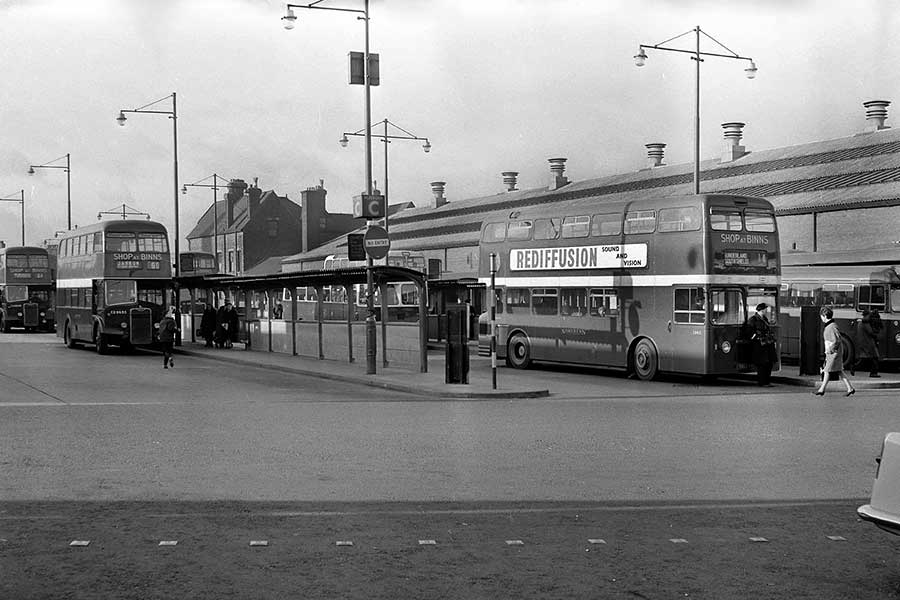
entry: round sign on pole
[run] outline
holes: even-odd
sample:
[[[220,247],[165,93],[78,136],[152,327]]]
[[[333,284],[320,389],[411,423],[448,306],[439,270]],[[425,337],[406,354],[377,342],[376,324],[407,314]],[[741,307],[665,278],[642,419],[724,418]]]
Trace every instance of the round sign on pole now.
[[[386,230],[382,226],[373,225],[368,227],[364,236],[364,247],[367,254],[373,259],[379,259],[383,258],[387,255],[390,248],[390,239]]]

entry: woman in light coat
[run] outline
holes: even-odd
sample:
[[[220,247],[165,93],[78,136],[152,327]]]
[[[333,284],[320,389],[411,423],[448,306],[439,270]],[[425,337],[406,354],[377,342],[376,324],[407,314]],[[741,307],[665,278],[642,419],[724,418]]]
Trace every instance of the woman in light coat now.
[[[823,367],[822,382],[820,386],[814,394],[818,396],[824,395],[828,383],[832,374],[836,374],[846,386],[846,396],[852,396],[856,391],[843,369],[843,344],[841,334],[833,319],[833,310],[829,307],[823,307],[820,312],[820,317],[825,326],[823,337],[825,349],[825,363]]]

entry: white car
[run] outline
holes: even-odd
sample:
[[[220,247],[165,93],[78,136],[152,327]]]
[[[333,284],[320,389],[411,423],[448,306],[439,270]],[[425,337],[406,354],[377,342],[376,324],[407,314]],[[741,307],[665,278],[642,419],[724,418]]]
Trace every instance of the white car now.
[[[895,432],[886,434],[880,456],[875,459],[878,465],[872,491],[870,504],[860,506],[857,510],[858,515],[862,518],[893,534],[900,535],[900,433]]]

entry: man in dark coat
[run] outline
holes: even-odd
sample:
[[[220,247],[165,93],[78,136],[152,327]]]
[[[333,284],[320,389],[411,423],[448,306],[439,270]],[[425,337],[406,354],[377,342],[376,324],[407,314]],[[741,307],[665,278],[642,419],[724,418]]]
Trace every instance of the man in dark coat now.
[[[768,304],[762,302],[756,306],[756,312],[747,321],[748,331],[752,346],[752,358],[757,370],[757,385],[764,387],[771,387],[771,373],[775,357],[775,342],[774,333],[767,318]]]
[[[216,311],[211,305],[207,304],[202,315],[200,326],[200,333],[201,337],[205,338],[205,347],[212,347],[216,328]]]
[[[229,301],[226,305],[226,316],[227,330],[226,347],[231,348],[234,342],[238,341],[239,317],[235,308]]]
[[[228,320],[228,308],[231,304],[230,301],[226,301],[226,303],[218,308],[216,315],[215,344],[217,348],[221,348],[225,347],[228,336],[227,324]]]
[[[851,375],[855,375],[855,370],[868,361],[870,367],[870,377],[879,378],[879,367],[880,357],[878,347],[878,334],[881,328],[880,316],[876,310],[863,312],[861,320],[856,329],[856,360],[851,369]]]

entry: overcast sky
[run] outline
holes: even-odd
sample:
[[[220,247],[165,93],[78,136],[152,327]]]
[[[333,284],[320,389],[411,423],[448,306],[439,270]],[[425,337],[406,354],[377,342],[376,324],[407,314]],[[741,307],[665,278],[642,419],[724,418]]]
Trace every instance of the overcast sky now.
[[[371,51],[381,54],[381,86],[372,89],[372,122],[388,119],[416,136],[429,138],[434,148],[426,155],[418,142],[400,141],[390,144],[390,202],[411,201],[422,207],[432,200],[429,181],[444,180],[449,201],[503,192],[501,171],[520,171],[519,188],[547,185],[550,157],[567,157],[569,179],[579,180],[638,170],[647,164],[645,143],[665,142],[667,164],[692,162],[694,69],[689,55],[650,50],[647,65],[639,70],[632,62],[640,43],[654,45],[699,27],[734,52],[754,59],[760,71],[755,81],[744,78],[745,62],[713,57],[702,66],[702,156],[709,159],[721,153],[723,121],[746,121],[743,143],[751,151],[853,135],[865,127],[863,100],[885,99],[899,111],[900,6],[893,0],[783,0],[734,2],[725,0],[371,0]],[[28,165],[47,163],[70,152],[73,223],[83,225],[96,221],[98,212],[128,205],[172,227],[174,220],[172,123],[165,115],[131,114],[124,129],[115,124],[116,115],[177,92],[179,187],[216,173],[226,178],[259,179],[259,186],[299,201],[301,190],[324,181],[330,212],[351,212],[351,198],[365,189],[364,138],[353,138],[346,149],[337,144],[341,134],[365,127],[364,87],[347,85],[347,52],[364,48],[364,27],[352,13],[300,10],[294,31],[282,28],[285,3],[272,0],[0,0],[0,128],[0,195],[16,198],[25,189],[27,243],[38,244],[66,226],[66,174],[61,170],[42,169],[28,177]],[[179,197],[182,239],[212,201],[212,190],[194,189]],[[0,202],[0,239],[19,243],[19,204]],[[383,143],[373,141],[373,178],[383,183]],[[363,0],[325,0],[323,6],[361,8]],[[691,49],[692,34],[670,44]],[[724,52],[704,38],[702,51]],[[170,99],[153,108],[171,110]],[[900,123],[891,110],[887,125]]]

